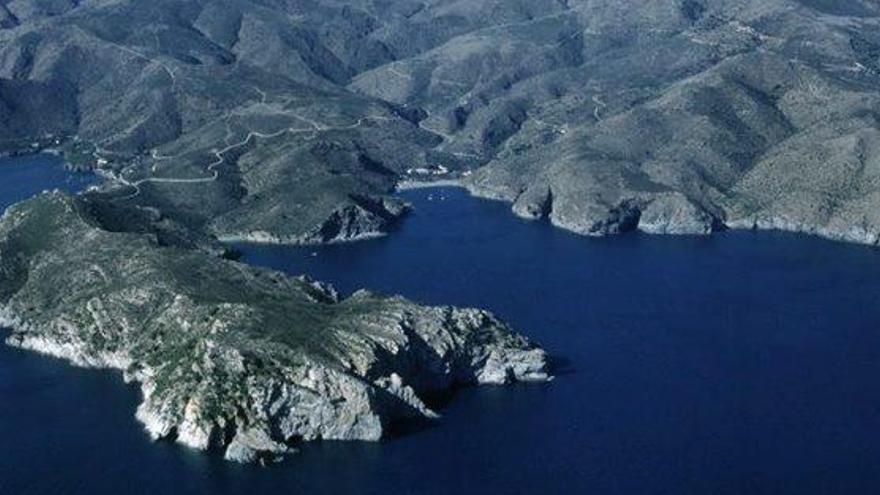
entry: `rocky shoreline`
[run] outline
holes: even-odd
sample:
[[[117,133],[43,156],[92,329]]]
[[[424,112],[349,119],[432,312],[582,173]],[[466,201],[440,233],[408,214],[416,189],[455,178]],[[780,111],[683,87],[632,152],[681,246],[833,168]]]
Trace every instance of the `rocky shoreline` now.
[[[231,243],[238,242],[261,244],[290,245],[320,245],[352,242],[385,236],[403,219],[410,209],[409,205],[394,198],[372,198],[358,197],[349,205],[341,207],[331,212],[311,228],[305,231],[289,232],[289,226],[274,224],[253,226],[246,230],[220,222],[215,224],[210,228],[211,234],[221,242]]]
[[[462,385],[503,385],[515,381],[543,382],[550,379],[544,352],[521,341],[489,343],[474,350],[464,348],[430,349],[438,355],[410,357],[394,355],[408,352],[407,346],[429,346],[430,335],[425,341],[405,342],[403,348],[382,348],[384,359],[369,363],[361,370],[348,370],[309,360],[283,369],[273,376],[257,378],[246,377],[247,397],[236,406],[247,410],[244,417],[211,416],[204,408],[202,396],[189,397],[181,412],[178,403],[159,391],[158,376],[160,369],[145,366],[127,352],[97,352],[84,342],[62,341],[70,335],[57,335],[57,329],[40,330],[4,312],[7,316],[0,325],[13,331],[5,340],[6,345],[69,361],[74,366],[122,371],[126,383],[139,383],[143,399],[136,412],[136,417],[153,440],[170,439],[182,445],[199,450],[222,449],[227,460],[247,463],[270,460],[295,452],[299,442],[319,439],[373,441],[383,438],[389,426],[402,419],[417,417],[433,419],[440,417],[418,396]],[[467,327],[474,319],[504,327],[488,313],[471,310],[458,313],[450,308],[432,308],[433,312],[450,312],[466,326],[437,329],[452,335],[474,329]],[[234,359],[236,366],[245,367],[245,357],[228,348],[223,359]],[[438,368],[425,373],[418,359],[433,360],[439,364]],[[463,361],[443,361],[442,353],[468,355]],[[398,370],[419,386],[418,391],[406,383]],[[378,370],[397,369],[371,380]],[[399,359],[412,362],[400,367]]]
[[[596,237],[619,234],[634,231],[655,235],[707,235],[724,230],[754,230],[787,232],[814,236],[833,241],[872,246],[880,246],[880,231],[869,226],[840,225],[836,226],[824,226],[777,216],[768,217],[760,214],[748,215],[730,219],[725,218],[724,212],[717,214],[710,213],[676,193],[622,202],[617,206],[598,212],[592,218],[586,215],[580,217],[559,215],[554,208],[552,193],[534,198],[523,193],[514,194],[489,188],[470,182],[464,182],[461,186],[468,190],[469,194],[477,198],[503,202],[511,205],[511,212],[518,217],[527,220],[547,220],[555,227],[580,235]]]
[[[449,179],[427,180],[418,180],[406,179],[398,182],[396,186],[396,191],[402,191],[443,187],[464,187],[460,179]]]

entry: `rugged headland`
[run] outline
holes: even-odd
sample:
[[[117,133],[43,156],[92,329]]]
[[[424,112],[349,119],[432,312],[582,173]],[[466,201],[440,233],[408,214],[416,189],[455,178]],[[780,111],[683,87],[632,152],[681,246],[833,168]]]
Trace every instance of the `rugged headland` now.
[[[170,438],[197,449],[222,448],[227,459],[245,462],[270,459],[294,450],[298,442],[318,439],[378,440],[396,420],[436,416],[423,397],[461,385],[547,380],[546,353],[485,311],[444,307],[424,307],[397,297],[382,297],[363,290],[343,299],[330,287],[307,279],[249,267],[187,244],[167,234],[171,229],[156,218],[137,232],[115,230],[117,219],[87,200],[57,192],[44,194],[9,209],[0,222],[0,324],[13,329],[6,343],[69,360],[76,365],[123,370],[126,379],[139,382],[144,396],[136,415],[154,438]]]

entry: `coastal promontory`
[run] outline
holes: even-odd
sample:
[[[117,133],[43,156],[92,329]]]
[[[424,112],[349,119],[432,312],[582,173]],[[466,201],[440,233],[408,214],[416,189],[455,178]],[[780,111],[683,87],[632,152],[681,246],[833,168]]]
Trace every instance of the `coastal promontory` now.
[[[135,413],[153,439],[166,438],[199,449],[222,449],[227,460],[259,461],[292,452],[300,442],[318,439],[349,440],[379,440],[397,420],[437,417],[426,397],[462,385],[547,380],[548,376],[546,353],[487,312],[478,310],[422,306],[398,297],[385,297],[362,290],[343,298],[333,288],[313,280],[250,267],[168,234],[170,227],[160,217],[139,223],[139,229],[121,229],[118,215],[111,216],[87,198],[52,191],[10,208],[0,222],[0,325],[13,328],[7,339],[8,344],[62,358],[82,366],[122,370],[127,381],[139,382],[144,399]]]

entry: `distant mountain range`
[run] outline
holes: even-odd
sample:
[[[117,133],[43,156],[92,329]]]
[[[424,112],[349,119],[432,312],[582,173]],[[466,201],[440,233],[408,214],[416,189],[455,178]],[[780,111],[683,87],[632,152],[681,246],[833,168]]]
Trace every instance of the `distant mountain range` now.
[[[185,224],[221,238],[304,243],[358,238],[387,230],[406,208],[388,195],[408,172],[446,170],[454,177],[473,170],[464,183],[476,194],[511,201],[514,212],[588,235],[637,230],[662,233],[707,233],[725,226],[782,228],[876,245],[880,231],[880,140],[880,4],[874,1],[788,0],[661,0],[650,2],[595,0],[393,0],[381,1],[289,0],[5,0],[0,3],[0,141],[7,152],[59,137],[76,166],[99,166],[118,179],[104,185],[104,200],[155,207]]]

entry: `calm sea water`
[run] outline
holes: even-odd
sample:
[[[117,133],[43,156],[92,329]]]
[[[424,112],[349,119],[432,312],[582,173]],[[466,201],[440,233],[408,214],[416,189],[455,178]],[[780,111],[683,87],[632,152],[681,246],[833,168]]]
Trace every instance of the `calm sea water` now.
[[[49,154],[37,154],[13,158],[0,158],[0,215],[10,205],[28,198],[44,190],[51,189],[60,189],[68,191],[79,191],[95,181],[95,177],[89,174],[73,173],[66,171],[60,158]]]
[[[406,192],[417,211],[389,238],[356,244],[304,249],[244,247],[247,262],[315,276],[348,291],[364,286],[434,304],[458,304],[490,308],[542,344],[559,359],[558,379],[549,384],[463,390],[442,411],[444,418],[430,426],[378,444],[328,442],[305,446],[300,454],[272,468],[238,466],[167,443],[150,443],[132,416],[139,394],[113,373],[75,369],[61,362],[0,346],[0,494],[212,493],[493,494],[866,494],[880,489],[880,251],[783,234],[728,233],[704,239],[631,236],[597,240],[577,237],[541,224],[517,221],[504,205],[469,198],[462,191],[447,189]]]

